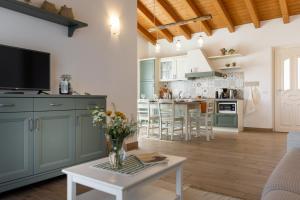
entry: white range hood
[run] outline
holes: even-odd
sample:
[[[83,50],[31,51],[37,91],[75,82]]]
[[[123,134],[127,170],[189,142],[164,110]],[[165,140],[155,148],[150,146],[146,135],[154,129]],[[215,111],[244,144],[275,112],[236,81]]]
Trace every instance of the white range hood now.
[[[186,74],[186,78],[191,79],[202,78],[214,76],[223,76],[223,74],[214,70],[211,66],[210,62],[208,61],[206,56],[202,50],[200,49],[196,49],[194,50],[188,51],[187,56],[187,64],[190,69],[191,69],[191,73],[188,73]]]

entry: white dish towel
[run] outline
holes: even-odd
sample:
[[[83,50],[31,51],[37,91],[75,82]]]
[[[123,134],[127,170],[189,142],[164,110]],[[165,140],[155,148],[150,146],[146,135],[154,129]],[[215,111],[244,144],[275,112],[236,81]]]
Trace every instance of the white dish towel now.
[[[260,103],[261,99],[261,97],[259,89],[256,87],[245,87],[246,91],[248,94],[248,95],[245,102],[245,114],[248,115],[255,112],[256,110],[257,105]]]

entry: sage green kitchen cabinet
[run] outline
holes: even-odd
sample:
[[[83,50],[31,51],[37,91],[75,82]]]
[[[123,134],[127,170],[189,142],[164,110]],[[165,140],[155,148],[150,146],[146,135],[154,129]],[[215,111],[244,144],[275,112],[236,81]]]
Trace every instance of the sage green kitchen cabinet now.
[[[153,82],[141,82],[140,85],[140,98],[148,99],[152,99],[154,97],[155,89],[155,83]]]
[[[99,159],[105,156],[106,154],[106,140],[104,135],[104,131],[103,129],[99,127],[95,127],[92,122],[92,117],[89,110],[77,110],[76,113],[76,162],[79,163],[92,160]]]
[[[33,112],[22,112],[18,113],[0,113],[0,183],[7,182],[16,179],[27,177],[33,175]]]
[[[153,98],[155,93],[155,59],[149,59],[145,60],[141,60],[139,65],[140,67],[140,86],[139,90],[140,98],[144,98],[149,99]]]
[[[216,113],[214,116],[214,126],[219,127],[233,128],[237,128],[238,126],[238,115],[236,114],[230,114]]]
[[[140,80],[143,81],[154,81],[155,79],[155,59],[152,59],[148,60],[144,60],[140,61]]]
[[[35,174],[41,173],[69,166],[75,163],[75,111],[74,110],[70,111],[61,111],[39,112],[35,112],[35,118],[34,151],[34,170]]]

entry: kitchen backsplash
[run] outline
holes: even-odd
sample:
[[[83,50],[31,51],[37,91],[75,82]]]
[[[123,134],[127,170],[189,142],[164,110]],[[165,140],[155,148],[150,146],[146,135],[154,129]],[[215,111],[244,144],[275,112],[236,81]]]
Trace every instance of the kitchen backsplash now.
[[[182,92],[181,96],[185,98],[194,98],[198,96],[209,98],[215,98],[215,91],[219,91],[223,88],[236,89],[238,90],[238,93],[237,98],[243,98],[244,88],[244,72],[229,72],[226,79],[222,77],[212,77],[193,80],[180,81],[176,81],[167,83],[167,86],[172,90],[174,98],[178,97],[179,92]],[[160,87],[166,85],[166,83],[161,83]]]

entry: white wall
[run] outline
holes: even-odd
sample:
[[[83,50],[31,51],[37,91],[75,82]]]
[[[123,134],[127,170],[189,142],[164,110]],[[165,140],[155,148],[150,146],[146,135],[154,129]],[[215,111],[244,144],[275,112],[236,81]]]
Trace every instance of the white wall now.
[[[258,107],[256,112],[245,117],[245,127],[272,128],[273,126],[273,64],[272,47],[283,46],[300,46],[300,39],[299,35],[300,31],[300,16],[291,17],[291,22],[288,24],[283,24],[282,19],[278,19],[262,22],[262,27],[259,29],[255,29],[252,24],[244,25],[236,28],[236,32],[230,34],[227,29],[220,29],[215,31],[212,37],[205,37],[205,44],[203,48],[207,55],[218,55],[221,48],[234,48],[240,50],[238,51],[246,56],[240,59],[245,72],[245,81],[259,81],[262,99],[262,101]],[[148,43],[148,47],[144,47],[146,45],[139,45],[139,47],[143,47],[144,49],[138,49],[139,54],[144,58],[147,57],[161,57],[185,54],[187,50],[198,48],[196,40],[194,39],[188,41],[181,37],[180,37],[183,47],[182,51],[178,52],[174,49],[174,44],[170,44],[164,40],[161,40],[161,53],[155,54],[153,46]],[[144,53],[146,48],[148,53]]]
[[[136,1],[112,0],[91,0],[87,1],[81,0],[50,0],[60,6],[66,4],[67,6],[72,7],[76,18],[89,24],[89,27],[77,30],[72,38],[67,38],[67,28],[62,26],[5,9],[0,7],[0,43],[3,44],[49,52],[51,53],[51,71],[52,76],[51,85],[54,92],[58,92],[59,75],[66,73],[71,74],[73,78],[72,83],[75,90],[81,93],[86,92],[93,94],[103,94],[108,95],[108,100],[116,103],[119,109],[131,114],[136,112],[136,92],[137,82],[136,78],[137,74],[136,69],[137,50],[136,15]],[[121,34],[118,40],[111,38],[108,23],[108,18],[112,12],[119,13],[121,22]],[[39,4],[44,0],[33,0],[33,4]]]

